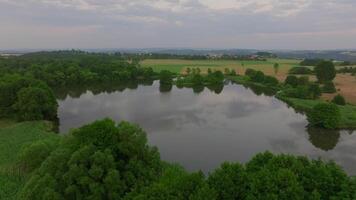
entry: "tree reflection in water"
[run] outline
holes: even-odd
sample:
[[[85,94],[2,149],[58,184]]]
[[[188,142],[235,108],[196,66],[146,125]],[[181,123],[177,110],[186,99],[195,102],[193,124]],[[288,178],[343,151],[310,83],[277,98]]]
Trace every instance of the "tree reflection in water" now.
[[[338,130],[330,130],[317,128],[309,127],[308,126],[307,131],[309,135],[309,140],[315,147],[325,151],[327,151],[331,150],[335,148],[339,140],[340,136],[340,131]]]

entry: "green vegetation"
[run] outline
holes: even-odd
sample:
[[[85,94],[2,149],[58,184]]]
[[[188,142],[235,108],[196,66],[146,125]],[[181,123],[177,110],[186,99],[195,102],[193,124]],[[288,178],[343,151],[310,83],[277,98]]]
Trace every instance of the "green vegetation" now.
[[[156,149],[148,146],[144,131],[137,126],[124,122],[116,124],[108,118],[82,127],[73,131],[68,135],[51,140],[47,133],[41,133],[38,139],[33,134],[31,139],[34,143],[30,144],[20,152],[19,167],[29,174],[19,181],[11,183],[9,179],[0,179],[2,184],[9,189],[16,187],[11,196],[5,196],[11,199],[121,199],[189,199],[193,200],[206,199],[210,200],[221,199],[351,199],[356,198],[356,179],[347,176],[341,168],[332,162],[326,162],[319,160],[309,160],[305,157],[299,157],[288,155],[274,155],[268,152],[258,154],[245,164],[233,163],[224,163],[206,177],[202,172],[190,173],[179,166],[162,162]],[[38,159],[32,161],[33,154],[40,154]]]
[[[337,95],[333,98],[332,102],[338,105],[346,105],[346,102],[343,96],[339,94]]]
[[[23,148],[35,142],[43,140],[56,139],[58,136],[50,132],[52,128],[51,123],[47,122],[39,121],[29,122],[15,123],[11,121],[7,120],[0,120],[2,126],[0,126],[0,199],[18,199],[17,195],[19,191],[23,186],[27,179],[27,175],[23,169],[17,166],[19,161],[18,157],[21,153]],[[35,156],[31,159],[37,159]]]
[[[289,74],[312,74],[313,72],[310,68],[304,67],[294,67],[289,70]]]
[[[278,74],[286,74],[290,68],[294,67],[299,65],[300,60],[288,59],[284,59],[270,58],[272,59],[260,60],[213,60],[215,59],[207,60],[197,60],[175,59],[146,59],[141,62],[142,67],[148,67],[152,68],[155,72],[159,72],[163,70],[168,70],[174,73],[185,73],[187,68],[193,69],[194,68],[200,68],[202,71],[202,73],[207,73],[207,71],[210,67],[210,69],[224,71],[225,68],[234,69],[238,73],[243,73],[246,68],[250,68],[252,69],[259,70],[272,75],[275,71],[274,66],[277,62],[279,65]]]
[[[251,81],[273,87],[278,85],[279,82],[278,81],[275,77],[265,75],[263,72],[254,70],[252,69],[247,69],[245,73],[245,75],[249,77],[251,80]]]
[[[330,81],[326,82],[325,82],[322,88],[322,91],[325,93],[335,93],[336,91],[336,89],[334,83]]]
[[[317,65],[314,69],[316,76],[319,82],[322,83],[332,82],[336,75],[336,70],[334,64],[330,61],[322,61],[317,64]]]
[[[356,128],[356,106],[352,105],[347,105],[343,106],[338,106],[341,115],[340,120],[337,126],[338,129],[352,129]],[[313,107],[320,103],[325,103],[325,101],[318,99],[315,100],[307,99],[291,98],[283,96],[277,93],[277,97],[288,104],[289,105],[296,109],[296,110],[308,113],[309,112],[313,109]]]
[[[341,117],[340,112],[340,111],[337,105],[329,103],[321,103],[316,105],[315,105],[311,111],[307,113],[309,123],[313,126],[318,127],[329,129],[336,129],[339,123]]]
[[[31,78],[18,75],[6,75],[0,78],[0,109],[1,117],[16,118],[19,120],[40,120],[44,119],[48,120],[52,120],[56,119],[58,106],[56,100],[52,91],[46,84],[41,81],[36,80]]]

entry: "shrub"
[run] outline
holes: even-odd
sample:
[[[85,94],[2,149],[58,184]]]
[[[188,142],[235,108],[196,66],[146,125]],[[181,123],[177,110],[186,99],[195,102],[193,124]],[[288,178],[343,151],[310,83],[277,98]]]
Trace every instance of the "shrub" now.
[[[312,74],[313,72],[312,70],[306,67],[294,67],[289,70],[289,74]]]
[[[320,103],[316,105],[315,105],[311,111],[307,113],[308,120],[311,126],[319,127],[329,129],[333,129],[337,128],[341,117],[339,109],[336,104],[324,103]]]
[[[339,94],[337,95],[333,98],[332,102],[338,105],[346,105],[346,102],[343,96]]]
[[[324,93],[335,93],[336,91],[336,90],[335,86],[333,82],[326,82],[323,86],[323,87],[322,89]]]

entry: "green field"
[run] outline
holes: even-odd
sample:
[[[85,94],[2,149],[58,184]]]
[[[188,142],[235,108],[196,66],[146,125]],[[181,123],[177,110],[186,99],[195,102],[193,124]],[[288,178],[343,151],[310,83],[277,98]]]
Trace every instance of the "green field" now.
[[[203,73],[207,71],[208,68],[215,69],[223,70],[226,68],[235,69],[239,74],[243,73],[248,68],[257,69],[255,70],[260,70],[267,74],[274,74],[274,64],[277,63],[280,65],[278,74],[282,75],[286,75],[289,69],[295,66],[299,66],[300,60],[288,59],[269,59],[265,61],[247,61],[225,60],[194,60],[172,59],[148,59],[141,62],[142,67],[153,67],[154,71],[159,72],[162,70],[168,70],[177,73],[184,73],[185,69],[189,67],[190,68],[200,68]]]
[[[38,140],[45,139],[52,137],[58,137],[58,135],[50,132],[51,126],[49,122],[30,122],[16,123],[10,120],[0,120],[0,199],[17,199],[16,195],[19,190],[23,185],[26,179],[26,175],[21,172],[16,166],[17,157],[23,146],[31,143]]]

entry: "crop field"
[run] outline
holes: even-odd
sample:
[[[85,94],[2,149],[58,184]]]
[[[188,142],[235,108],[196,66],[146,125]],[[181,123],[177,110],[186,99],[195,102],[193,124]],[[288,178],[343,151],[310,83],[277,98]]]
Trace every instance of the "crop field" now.
[[[16,167],[16,163],[18,154],[24,145],[28,144],[41,139],[45,139],[51,137],[57,137],[57,135],[49,132],[50,127],[47,122],[33,122],[15,123],[8,120],[0,120],[0,199],[17,199],[16,196],[19,190],[23,185],[24,181],[26,180],[26,176]]]
[[[266,74],[271,75],[275,75],[278,79],[283,80],[286,76],[290,68],[297,66],[299,66],[300,60],[290,59],[269,59],[265,61],[247,61],[225,60],[194,60],[172,59],[148,59],[141,62],[141,65],[145,67],[153,67],[154,71],[158,72],[162,70],[168,70],[177,73],[185,73],[187,68],[200,68],[202,73],[206,73],[209,68],[213,70],[222,70],[222,72],[225,68],[234,69],[239,74],[244,74],[245,70],[249,68],[262,71]],[[275,62],[279,64],[279,69],[277,73],[275,73],[274,66]]]

